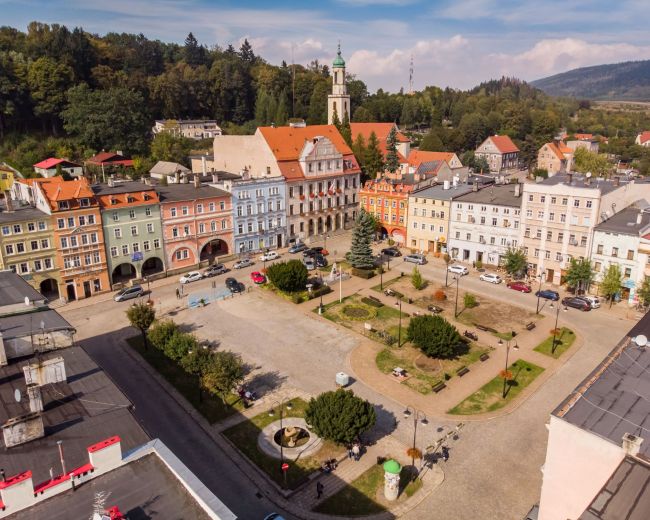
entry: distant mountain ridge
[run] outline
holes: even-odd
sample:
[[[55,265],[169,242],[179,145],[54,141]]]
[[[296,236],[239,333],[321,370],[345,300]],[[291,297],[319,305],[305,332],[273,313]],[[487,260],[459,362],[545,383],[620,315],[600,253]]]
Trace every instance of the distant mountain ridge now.
[[[650,60],[642,60],[587,67],[575,69],[531,82],[532,85],[550,95],[557,96],[569,96],[583,99],[604,100],[619,100],[650,101]]]

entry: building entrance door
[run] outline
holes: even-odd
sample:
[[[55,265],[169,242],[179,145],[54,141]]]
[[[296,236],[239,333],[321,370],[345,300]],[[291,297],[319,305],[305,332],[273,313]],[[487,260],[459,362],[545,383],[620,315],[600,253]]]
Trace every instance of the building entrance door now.
[[[90,281],[85,281],[83,282],[84,296],[87,298],[91,296],[91,286]]]
[[[283,246],[282,234],[277,234],[277,246],[278,248],[282,248]]]
[[[546,269],[546,282],[548,283],[552,283],[554,278],[554,270],[552,269]]]
[[[72,301],[76,300],[76,294],[74,284],[74,282],[70,282],[66,283],[66,291],[67,299],[68,301]]]

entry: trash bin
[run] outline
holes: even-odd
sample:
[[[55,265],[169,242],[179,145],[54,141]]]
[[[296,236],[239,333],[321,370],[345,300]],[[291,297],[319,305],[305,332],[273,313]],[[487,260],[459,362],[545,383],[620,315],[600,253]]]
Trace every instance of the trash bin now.
[[[349,375],[343,372],[340,372],[336,374],[336,382],[337,386],[344,387],[346,387],[349,383]]]

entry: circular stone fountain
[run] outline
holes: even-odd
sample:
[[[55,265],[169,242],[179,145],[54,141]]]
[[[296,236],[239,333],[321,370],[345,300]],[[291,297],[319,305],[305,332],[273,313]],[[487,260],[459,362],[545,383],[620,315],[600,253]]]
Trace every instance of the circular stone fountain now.
[[[262,452],[275,458],[281,459],[281,445],[284,458],[290,460],[294,460],[300,457],[310,456],[318,451],[322,442],[321,438],[317,436],[314,432],[309,430],[303,418],[287,417],[282,422],[283,430],[280,429],[280,420],[275,421],[264,428],[258,436],[258,446]]]

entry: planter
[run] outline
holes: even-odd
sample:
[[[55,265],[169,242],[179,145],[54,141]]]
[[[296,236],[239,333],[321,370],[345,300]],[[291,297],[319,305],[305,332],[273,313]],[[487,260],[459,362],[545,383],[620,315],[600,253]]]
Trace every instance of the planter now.
[[[315,194],[314,193],[310,193],[309,196],[311,199],[315,198]]]
[[[321,191],[319,194],[320,197],[324,197],[325,193],[324,195],[324,192]]]
[[[305,200],[305,196],[304,195],[300,195],[299,198],[301,200]]]

